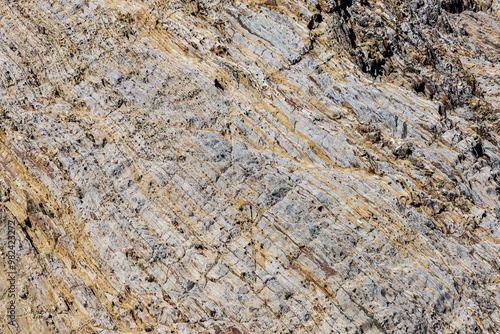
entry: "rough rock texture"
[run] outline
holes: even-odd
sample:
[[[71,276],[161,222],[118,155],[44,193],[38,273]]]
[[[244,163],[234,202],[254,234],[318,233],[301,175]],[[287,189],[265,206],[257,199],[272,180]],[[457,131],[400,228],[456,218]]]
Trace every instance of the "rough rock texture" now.
[[[8,226],[16,226],[17,277],[16,286],[17,328],[6,323],[8,277],[5,270],[0,272],[0,333],[500,333],[500,156],[499,145],[500,1],[460,0],[363,1],[331,0],[186,1],[50,0],[2,1],[0,5],[0,242],[5,269]]]

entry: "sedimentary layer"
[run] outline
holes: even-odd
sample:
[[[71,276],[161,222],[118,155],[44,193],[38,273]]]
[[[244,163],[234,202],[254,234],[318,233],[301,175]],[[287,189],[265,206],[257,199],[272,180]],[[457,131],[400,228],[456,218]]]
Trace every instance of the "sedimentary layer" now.
[[[489,333],[500,332],[500,246],[499,59],[499,1],[374,1],[292,0],[229,1],[3,0],[0,5],[0,235],[4,268],[8,269],[8,226],[16,226],[16,298],[8,298],[8,270],[0,272],[1,333]],[[16,327],[4,315],[11,300],[16,301]]]

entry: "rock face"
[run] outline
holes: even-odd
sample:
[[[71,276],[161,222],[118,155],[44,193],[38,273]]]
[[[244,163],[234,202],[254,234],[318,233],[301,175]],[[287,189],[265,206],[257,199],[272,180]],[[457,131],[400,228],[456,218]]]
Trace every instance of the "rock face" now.
[[[0,333],[500,333],[500,156],[499,147],[500,1],[471,0],[347,1],[343,0],[175,1],[63,0],[3,1],[0,7],[0,241],[4,270],[0,271]],[[9,239],[15,230],[15,298],[9,297]],[[5,315],[12,300],[16,308],[15,327]]]

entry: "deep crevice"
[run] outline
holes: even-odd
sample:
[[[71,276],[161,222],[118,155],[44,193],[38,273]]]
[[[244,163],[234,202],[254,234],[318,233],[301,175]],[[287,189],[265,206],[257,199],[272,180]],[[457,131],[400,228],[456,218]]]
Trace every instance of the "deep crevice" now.
[[[38,256],[39,252],[38,249],[37,249],[33,240],[29,234],[26,229],[26,227],[21,224],[19,224],[19,225],[25,236],[25,237],[31,245],[34,250],[36,256],[37,254]],[[30,221],[30,225],[26,225],[30,228],[31,228],[31,223]],[[25,220],[29,221],[29,218],[28,218]]]

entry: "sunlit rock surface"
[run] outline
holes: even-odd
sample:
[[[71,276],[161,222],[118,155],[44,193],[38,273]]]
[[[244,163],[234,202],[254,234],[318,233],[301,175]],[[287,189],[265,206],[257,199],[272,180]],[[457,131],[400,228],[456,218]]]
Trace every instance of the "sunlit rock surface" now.
[[[1,1],[0,6],[0,139],[1,241],[4,270],[0,272],[0,333],[500,333],[500,160],[499,143],[500,5],[497,0],[411,1],[260,0],[256,1]],[[7,225],[16,226],[17,247],[16,327],[7,324]]]

